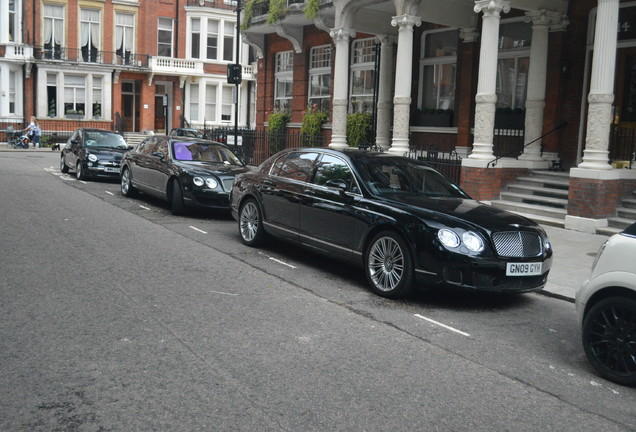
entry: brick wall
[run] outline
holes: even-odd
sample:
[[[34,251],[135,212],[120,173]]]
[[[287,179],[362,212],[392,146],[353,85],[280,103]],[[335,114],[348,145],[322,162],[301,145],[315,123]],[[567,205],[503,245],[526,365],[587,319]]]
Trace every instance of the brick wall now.
[[[569,192],[568,215],[594,219],[603,219],[614,215],[623,198],[636,189],[636,180],[628,180],[624,179],[612,180],[602,180],[571,177],[570,181]]]
[[[513,181],[518,177],[529,174],[529,169],[517,168],[489,168],[489,169],[469,167],[464,166],[462,169],[460,186],[474,199],[479,200],[491,200],[499,198],[500,191],[509,183]]]

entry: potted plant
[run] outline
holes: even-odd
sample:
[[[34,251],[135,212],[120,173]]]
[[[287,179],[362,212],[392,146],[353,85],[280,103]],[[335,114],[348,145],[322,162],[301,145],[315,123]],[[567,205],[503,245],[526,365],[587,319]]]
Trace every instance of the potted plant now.
[[[347,114],[347,142],[350,147],[358,147],[368,145],[370,139],[372,120],[371,113],[364,112]]]
[[[320,137],[321,138],[322,125],[328,120],[328,113],[322,110],[318,109],[317,105],[313,104],[312,106],[308,106],[305,111],[300,131],[302,139],[303,145],[312,147],[316,147],[321,145]]]
[[[271,154],[278,152],[284,148],[285,140],[284,133],[286,129],[286,126],[290,119],[290,114],[286,109],[281,111],[273,111],[268,117],[268,141]]]

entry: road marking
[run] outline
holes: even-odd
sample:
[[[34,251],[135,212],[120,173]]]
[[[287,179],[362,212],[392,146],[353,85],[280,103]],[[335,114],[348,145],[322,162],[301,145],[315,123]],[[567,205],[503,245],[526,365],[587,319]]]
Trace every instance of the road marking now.
[[[145,206],[141,205],[139,205],[139,207],[145,210],[151,210],[151,209]]]
[[[113,193],[109,191],[105,191],[105,193],[110,195],[113,196],[115,195]]]
[[[209,292],[219,294],[233,296],[238,296],[238,294],[236,293],[231,293],[215,291],[213,291],[213,290]]]
[[[82,180],[80,180],[80,182],[86,185],[87,183],[88,185],[88,183]]]
[[[287,263],[283,261],[267,255],[259,251],[258,253],[266,257],[270,260],[274,261],[282,265],[292,268],[292,269],[296,269],[297,267]]]
[[[207,234],[207,232],[193,226],[188,226],[192,229],[203,234]]]
[[[470,334],[466,333],[462,331],[452,327],[436,321],[429,318],[423,316],[419,314],[415,314],[415,317],[417,317],[424,320],[457,333],[470,338]]]

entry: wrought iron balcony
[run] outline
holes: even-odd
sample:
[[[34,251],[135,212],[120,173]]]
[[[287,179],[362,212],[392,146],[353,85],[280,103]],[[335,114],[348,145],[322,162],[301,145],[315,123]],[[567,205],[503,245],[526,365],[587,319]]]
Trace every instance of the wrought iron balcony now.
[[[186,6],[191,7],[202,7],[209,8],[224,9],[235,10],[237,5],[237,0],[187,0]]]
[[[114,52],[97,50],[86,47],[77,49],[75,48],[55,47],[37,46],[33,51],[33,56],[36,60],[47,61],[55,61],[79,63],[99,64],[104,65],[115,65],[133,68],[148,68],[148,55],[136,54],[129,52],[124,52],[120,51]]]

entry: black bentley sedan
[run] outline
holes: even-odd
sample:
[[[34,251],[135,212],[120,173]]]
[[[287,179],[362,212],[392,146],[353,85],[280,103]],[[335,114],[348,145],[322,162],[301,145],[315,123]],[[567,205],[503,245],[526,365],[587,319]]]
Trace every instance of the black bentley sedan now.
[[[229,209],[229,194],[235,175],[249,170],[237,156],[226,146],[216,142],[196,138],[156,135],[143,140],[134,151],[126,153],[122,161],[121,180],[121,191],[124,196],[132,196],[137,190],[170,201],[172,214],[183,214],[188,206],[215,209]]]
[[[414,286],[450,285],[462,288],[495,292],[518,293],[539,290],[545,285],[552,261],[552,250],[545,231],[532,220],[475,201],[441,174],[422,162],[399,156],[353,149],[338,151],[330,149],[303,148],[285,150],[274,155],[254,171],[237,176],[230,196],[232,216],[238,221],[239,234],[243,243],[254,247],[270,236],[283,238],[321,252],[362,265],[372,290],[381,296],[396,297],[405,294]]]
[[[125,152],[132,149],[120,134],[112,131],[93,128],[77,128],[61,151],[60,166],[61,172],[66,173],[73,169],[77,179],[82,180],[97,177],[118,179],[120,174],[120,166],[122,157]]]

